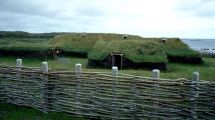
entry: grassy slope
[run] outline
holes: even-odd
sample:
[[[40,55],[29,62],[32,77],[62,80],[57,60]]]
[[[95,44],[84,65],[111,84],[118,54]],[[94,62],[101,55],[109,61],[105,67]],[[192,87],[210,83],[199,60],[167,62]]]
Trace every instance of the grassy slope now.
[[[164,47],[165,47],[167,56],[180,57],[190,58],[195,57],[200,57],[200,58],[202,57],[201,53],[190,48],[181,40],[177,38],[176,39],[168,40],[166,41],[168,42],[163,43]]]

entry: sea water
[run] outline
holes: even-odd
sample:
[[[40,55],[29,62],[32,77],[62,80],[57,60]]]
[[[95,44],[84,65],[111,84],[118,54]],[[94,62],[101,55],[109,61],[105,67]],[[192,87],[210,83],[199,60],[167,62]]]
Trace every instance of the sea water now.
[[[189,46],[191,46],[189,47],[195,50],[199,50],[197,51],[204,52],[215,53],[215,39],[197,39],[191,38],[193,39],[182,38],[181,40]]]

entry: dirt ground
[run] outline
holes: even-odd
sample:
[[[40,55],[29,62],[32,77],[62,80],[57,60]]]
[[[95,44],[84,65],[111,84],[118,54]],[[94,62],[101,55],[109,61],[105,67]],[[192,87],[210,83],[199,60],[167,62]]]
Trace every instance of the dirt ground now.
[[[59,58],[54,61],[61,64],[71,63],[70,62],[72,61],[68,58]]]

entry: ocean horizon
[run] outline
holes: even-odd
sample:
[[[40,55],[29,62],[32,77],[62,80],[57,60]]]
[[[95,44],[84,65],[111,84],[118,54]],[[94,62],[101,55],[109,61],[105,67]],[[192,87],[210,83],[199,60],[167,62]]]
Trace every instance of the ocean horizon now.
[[[196,38],[181,38],[181,40],[193,49],[196,50],[203,52],[210,52],[215,53],[215,39],[204,39],[200,38],[202,39]]]

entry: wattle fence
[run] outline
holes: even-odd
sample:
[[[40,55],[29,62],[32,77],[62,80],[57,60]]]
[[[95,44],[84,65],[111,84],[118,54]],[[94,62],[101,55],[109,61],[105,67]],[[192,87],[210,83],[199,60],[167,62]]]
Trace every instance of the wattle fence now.
[[[76,71],[49,71],[47,62],[43,62],[41,67],[23,67],[19,58],[15,67],[0,64],[0,101],[23,106],[29,106],[40,110],[45,113],[54,111],[59,112],[65,112],[73,116],[85,116],[90,118],[107,119],[133,120],[144,119],[208,119],[215,119],[215,83],[213,82],[199,80],[199,73],[195,72],[193,74],[192,80],[188,80],[184,78],[174,79],[165,79],[159,78],[160,74],[159,70],[152,70],[152,77],[146,77],[123,74],[118,73],[117,67],[113,67],[111,73],[93,72],[83,72],[80,64],[76,64]]]

